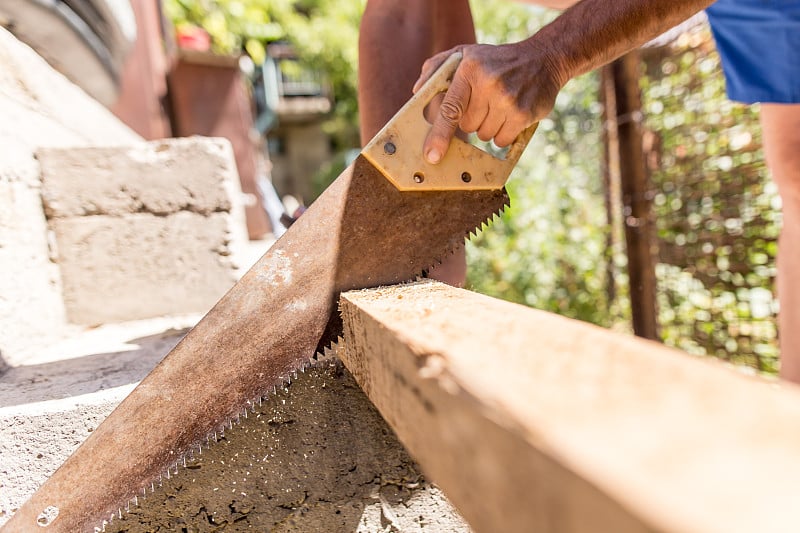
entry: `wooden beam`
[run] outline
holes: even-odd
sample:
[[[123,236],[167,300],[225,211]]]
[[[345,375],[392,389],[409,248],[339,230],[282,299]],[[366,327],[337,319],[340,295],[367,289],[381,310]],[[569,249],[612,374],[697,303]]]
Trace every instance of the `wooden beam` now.
[[[346,341],[340,355],[363,389],[431,479],[440,486],[477,532],[711,532],[800,531],[800,515],[796,507],[800,486],[800,389],[792,385],[746,376],[715,360],[694,358],[654,342],[618,334],[594,326],[439,284],[426,282],[343,294],[341,301]]]

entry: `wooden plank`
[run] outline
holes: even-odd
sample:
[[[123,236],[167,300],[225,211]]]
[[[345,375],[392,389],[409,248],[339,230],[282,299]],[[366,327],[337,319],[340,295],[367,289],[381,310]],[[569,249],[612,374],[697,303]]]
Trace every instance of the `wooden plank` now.
[[[714,360],[695,358],[652,342],[439,284],[426,282],[343,294],[341,301],[346,340],[342,360],[430,478],[440,486],[477,532],[744,532],[800,532],[800,517],[796,505],[800,490],[800,388],[745,375]]]

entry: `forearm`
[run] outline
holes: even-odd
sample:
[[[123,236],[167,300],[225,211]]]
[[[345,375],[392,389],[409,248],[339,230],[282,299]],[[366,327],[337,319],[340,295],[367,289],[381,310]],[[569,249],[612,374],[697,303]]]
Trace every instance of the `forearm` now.
[[[411,96],[414,82],[419,75],[423,62],[434,53],[459,44],[473,43],[475,39],[472,21],[467,0],[370,0],[367,4],[361,23],[359,39],[359,110],[362,145],[369,141]]]
[[[597,68],[638,47],[711,4],[714,0],[582,0],[571,7],[555,20],[527,40],[525,44],[535,47],[539,54],[544,47],[545,56],[550,57],[562,78],[562,84],[572,78]]]
[[[536,5],[553,9],[563,10],[575,4],[579,0],[522,0],[526,3]]]

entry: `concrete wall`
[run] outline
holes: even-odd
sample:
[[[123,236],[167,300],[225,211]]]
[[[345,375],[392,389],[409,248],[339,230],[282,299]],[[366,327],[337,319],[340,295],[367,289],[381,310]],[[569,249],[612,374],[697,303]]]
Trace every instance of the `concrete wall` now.
[[[40,197],[39,165],[33,154],[41,146],[105,145],[138,142],[140,138],[117,120],[103,107],[51,68],[33,51],[0,27],[0,157],[0,351],[6,360],[13,360],[14,354],[37,343],[44,344],[61,334],[65,321],[58,270],[51,260],[47,237],[48,233]]]

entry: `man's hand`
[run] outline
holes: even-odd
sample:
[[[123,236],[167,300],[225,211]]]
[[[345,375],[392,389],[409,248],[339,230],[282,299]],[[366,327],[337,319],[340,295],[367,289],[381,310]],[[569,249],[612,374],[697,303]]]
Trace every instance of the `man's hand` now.
[[[467,133],[477,132],[477,136],[484,141],[493,140],[500,147],[509,145],[527,127],[546,116],[552,109],[557,93],[568,79],[543,50],[538,50],[529,40],[518,43],[503,45],[473,45],[459,46],[431,57],[424,63],[421,74],[414,87],[415,93],[452,53],[461,52],[463,57],[434,119],[432,128],[425,141],[423,152],[431,163],[438,163],[444,156],[458,128]]]

